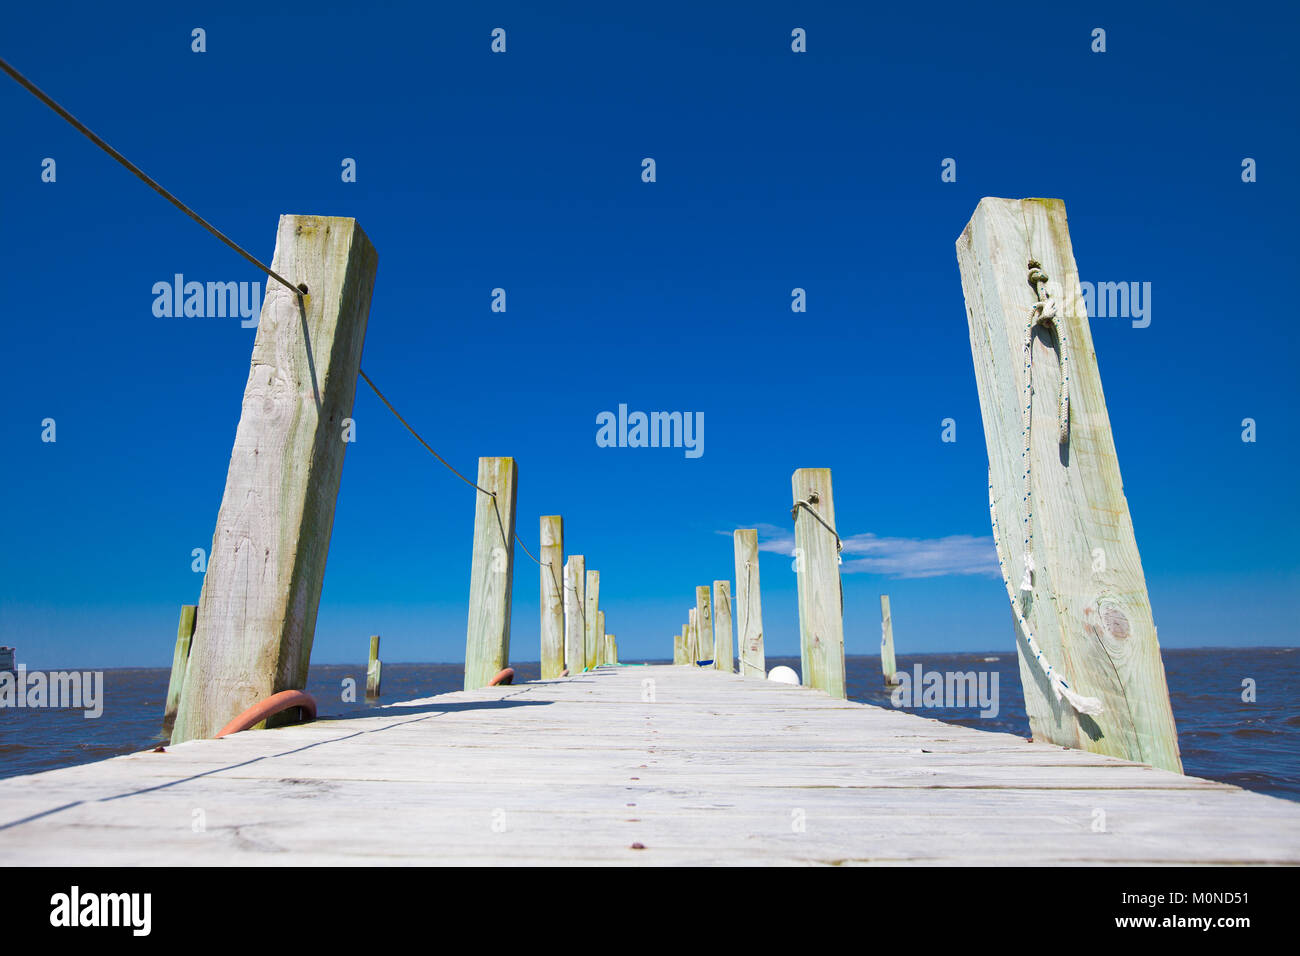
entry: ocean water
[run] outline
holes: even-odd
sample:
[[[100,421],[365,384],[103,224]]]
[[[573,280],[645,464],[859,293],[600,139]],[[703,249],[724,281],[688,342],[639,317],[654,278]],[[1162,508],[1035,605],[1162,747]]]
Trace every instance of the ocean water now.
[[[1290,648],[1164,650],[1163,656],[1186,772],[1300,802],[1300,652]],[[169,668],[104,670],[104,715],[88,720],[77,710],[0,708],[0,778],[79,764],[162,744],[161,715],[169,677]],[[924,671],[998,673],[998,715],[980,718],[977,706],[960,709],[922,708],[914,712],[953,723],[1026,737],[1029,733],[1014,650],[979,653],[900,655],[896,665],[910,674],[918,663]],[[384,664],[382,704],[462,689],[463,671],[459,664]],[[370,708],[362,692],[355,703],[342,701],[343,679],[351,677],[364,690],[365,666],[313,665],[307,689],[316,698],[322,717],[359,714]],[[891,707],[877,656],[849,656],[846,662],[850,698]],[[537,663],[514,664],[518,681],[538,678]],[[1254,681],[1256,701],[1243,702],[1243,680]],[[768,667],[784,664],[799,670],[798,658],[770,658]]]

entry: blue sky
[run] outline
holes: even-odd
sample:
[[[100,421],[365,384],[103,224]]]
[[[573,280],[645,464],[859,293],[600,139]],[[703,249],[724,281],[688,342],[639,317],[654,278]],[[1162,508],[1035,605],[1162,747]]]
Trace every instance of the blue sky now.
[[[381,254],[362,366],[446,458],[471,473],[478,455],[513,455],[519,463],[518,530],[532,548],[539,514],[563,513],[568,547],[602,572],[602,602],[624,658],[667,657],[697,585],[732,576],[731,528],[766,528],[761,573],[769,654],[798,653],[795,579],[780,542],[790,534],[790,473],[799,466],[831,467],[840,534],[853,539],[844,580],[848,653],[876,651],[880,592],[891,593],[898,652],[1012,647],[1004,588],[991,572],[985,449],[953,243],[983,195],[1063,197],[1083,280],[1151,282],[1151,326],[1098,317],[1091,324],[1128,498],[1163,646],[1294,644],[1300,608],[1296,482],[1297,326],[1287,291],[1297,259],[1295,8],[1262,4],[1240,18],[1199,6],[932,4],[877,10],[850,4],[412,5],[261,4],[7,7],[0,53],[96,131],[255,254],[269,260],[281,212],[355,216]],[[165,203],[7,78],[0,84],[5,366],[0,419],[0,638],[33,667],[169,663],[178,607],[199,597],[190,551],[210,546],[255,334],[236,319],[154,317],[152,286],[181,272],[190,281],[264,281],[265,277]],[[463,659],[474,494],[436,464],[362,387],[340,492],[313,660],[363,660],[369,633],[382,633],[386,660]],[[706,450],[597,448],[595,417],[619,407],[704,412]],[[512,659],[537,659],[538,569],[517,555]],[[507,53],[489,52],[492,28],[507,29]],[[808,313],[790,312],[792,288],[807,289]],[[792,28],[807,30],[808,53],[790,52]],[[1107,29],[1107,52],[1090,52],[1092,28]],[[1257,159],[1258,182],[1241,182],[1242,158]],[[207,53],[191,53],[192,28],[206,29]],[[489,311],[495,287],[507,289],[507,313]],[[957,159],[957,182],[940,182],[943,158]],[[341,182],[343,158],[357,159],[357,182]],[[957,421],[957,442],[940,442],[942,419]],[[641,182],[642,158],[656,159],[657,182]],[[40,441],[44,418],[57,420],[57,443]],[[57,182],[41,182],[43,158],[57,160]],[[1257,420],[1257,442],[1240,440],[1244,417]]]

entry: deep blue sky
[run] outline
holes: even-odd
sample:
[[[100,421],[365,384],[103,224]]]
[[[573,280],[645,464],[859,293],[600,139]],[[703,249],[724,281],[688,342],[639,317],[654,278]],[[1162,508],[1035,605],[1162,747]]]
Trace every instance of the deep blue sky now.
[[[848,653],[875,653],[881,591],[891,593],[898,652],[1012,647],[1004,588],[972,555],[989,546],[984,442],[953,243],[983,195],[1063,197],[1082,279],[1152,282],[1151,327],[1100,317],[1091,323],[1125,485],[1163,646],[1295,644],[1299,610],[1296,395],[1297,128],[1294,6],[1253,4],[1243,13],[1185,3],[1135,11],[1135,5],[827,4],[328,4],[262,4],[8,5],[0,54],[219,227],[269,261],[281,212],[356,216],[381,254],[362,365],[444,456],[471,473],[478,455],[515,455],[520,467],[519,532],[533,547],[540,513],[563,513],[568,546],[602,572],[602,602],[625,659],[668,656],[697,584],[733,577],[730,529],[761,524],[788,536],[791,471],[802,466],[832,467],[840,533],[885,538],[844,580]],[[0,418],[0,638],[33,667],[169,663],[178,606],[200,595],[190,549],[210,546],[255,334],[234,319],[155,319],[151,287],[179,272],[199,282],[266,279],[151,192],[6,77],[0,80],[0,205],[5,367]],[[434,462],[362,386],[355,407],[359,440],[348,449],[316,637],[316,662],[363,660],[369,633],[382,633],[386,660],[463,659],[474,494]],[[595,416],[623,402],[633,409],[705,412],[705,451],[597,448]],[[787,555],[766,552],[761,569],[769,654],[798,653],[795,582]],[[537,568],[518,555],[512,659],[537,659]],[[807,288],[809,313],[791,314],[790,290]],[[809,52],[790,52],[791,28],[807,29]],[[507,29],[508,53],[492,55],[489,32]],[[358,160],[358,183],[340,181],[342,158]],[[508,313],[488,310],[496,286],[508,290]],[[208,53],[190,52],[193,27],[206,28]],[[44,417],[57,419],[57,444],[39,441]],[[1092,28],[1107,29],[1107,53],[1090,52]],[[940,182],[942,158],[957,159],[957,183]],[[41,183],[42,158],[57,159],[57,183]],[[1258,160],[1258,183],[1240,181],[1245,156]],[[1258,442],[1241,442],[1242,418],[1257,419]],[[657,183],[640,182],[645,156],[657,159]],[[939,441],[946,417],[957,420],[957,443]]]

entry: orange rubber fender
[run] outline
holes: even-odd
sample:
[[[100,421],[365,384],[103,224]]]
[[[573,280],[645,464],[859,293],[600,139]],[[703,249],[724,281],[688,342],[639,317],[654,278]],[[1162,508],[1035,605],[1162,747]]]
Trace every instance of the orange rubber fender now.
[[[493,677],[488,686],[511,685],[515,674],[513,668],[507,667]]]
[[[317,706],[313,697],[301,691],[287,690],[275,694],[248,708],[232,720],[215,735],[217,739],[247,730],[274,715],[288,709],[295,707],[301,708],[303,722],[315,720],[317,713]]]

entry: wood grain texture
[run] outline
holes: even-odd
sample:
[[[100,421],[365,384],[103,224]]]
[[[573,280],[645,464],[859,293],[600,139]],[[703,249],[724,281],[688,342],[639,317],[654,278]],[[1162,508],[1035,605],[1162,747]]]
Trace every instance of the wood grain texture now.
[[[1123,486],[1063,203],[1052,199],[983,199],[956,244],[998,522],[1009,566],[1003,573],[1018,588],[1023,571],[1022,408],[1023,345],[1027,315],[1036,298],[1027,280],[1027,260],[1036,259],[1048,277],[1046,292],[1054,299],[1070,345],[1069,440],[1059,444],[1056,399],[1062,377],[1056,336],[1042,327],[1035,332],[1032,348],[1031,466],[1035,565],[1032,594],[1021,600],[1025,618],[1045,656],[1079,694],[1101,699],[1104,713],[1096,717],[1077,714],[1065,701],[1057,701],[1017,628],[1016,638],[1026,705],[1035,739],[1181,770],[1176,733],[1146,585]]]
[[[540,675],[542,679],[558,678],[564,669],[565,659],[565,605],[562,578],[564,563],[563,519],[558,514],[540,517],[539,579],[540,583]]]
[[[465,689],[470,690],[488,685],[494,676],[509,664],[515,521],[517,490],[517,465],[512,457],[484,457],[479,459],[477,485],[489,493],[475,492],[476,501],[465,663]]]
[[[882,671],[884,682],[888,687],[898,684],[894,647],[891,610],[889,596],[881,594],[880,599],[882,620],[881,627],[881,655]]]
[[[380,638],[377,634],[370,637],[366,689],[366,698],[377,698],[381,695],[382,677],[382,664],[380,658]]]
[[[168,735],[173,728],[179,704],[189,657],[196,620],[197,605],[183,605],[180,613],[173,659],[164,711],[163,732]]]
[[[565,562],[563,585],[565,590],[565,665],[571,676],[582,673],[585,666],[585,555],[573,555]]]
[[[804,684],[840,698],[846,697],[842,592],[840,578],[836,528],[830,469],[805,468],[795,471],[791,479],[794,502],[817,498],[809,507],[817,514],[816,518],[801,506],[795,510],[796,573],[801,643],[802,680]]]
[[[597,666],[608,663],[606,656],[607,644],[606,640],[607,636],[605,629],[606,625],[605,618],[605,612],[602,610],[598,610],[596,615],[597,619],[597,624],[596,631],[598,636],[597,643]]]
[[[674,665],[682,665],[686,662],[685,639],[686,633],[686,627],[681,632],[673,636],[673,661]]]
[[[831,697],[816,691],[704,669],[665,666],[607,667],[578,677],[441,695],[305,725],[191,743],[38,774],[0,780],[0,866],[167,866],[542,865],[578,864],[631,866],[904,864],[923,865],[1300,864],[1300,804],[1124,761]],[[193,832],[194,808],[206,809],[206,832]],[[1099,809],[1105,813],[1105,832],[1093,830]]]
[[[696,586],[696,613],[695,618],[696,640],[696,661],[712,659],[713,650],[713,617],[711,603],[711,594],[709,586]]]
[[[585,667],[590,668],[598,665],[598,647],[600,635],[599,603],[600,575],[599,570],[587,570],[584,595],[585,609],[584,655]]]
[[[716,580],[713,584],[714,642],[713,658],[714,662],[714,669],[734,672],[732,605],[729,580]]]
[[[688,613],[688,621],[686,637],[686,649],[687,659],[686,663],[693,666],[696,660],[700,659],[698,652],[698,643],[697,608],[689,608]]]
[[[736,529],[733,535],[736,583],[737,638],[740,655],[740,672],[744,677],[766,678],[766,667],[761,602],[757,534],[757,529]]]
[[[280,218],[272,269],[307,285],[311,293],[301,298],[277,282],[267,283],[231,459],[199,603],[196,628],[172,742],[210,736],[246,708],[280,691],[304,689],[344,457],[343,421],[351,416],[377,262],[376,251],[353,219],[288,215]]]

